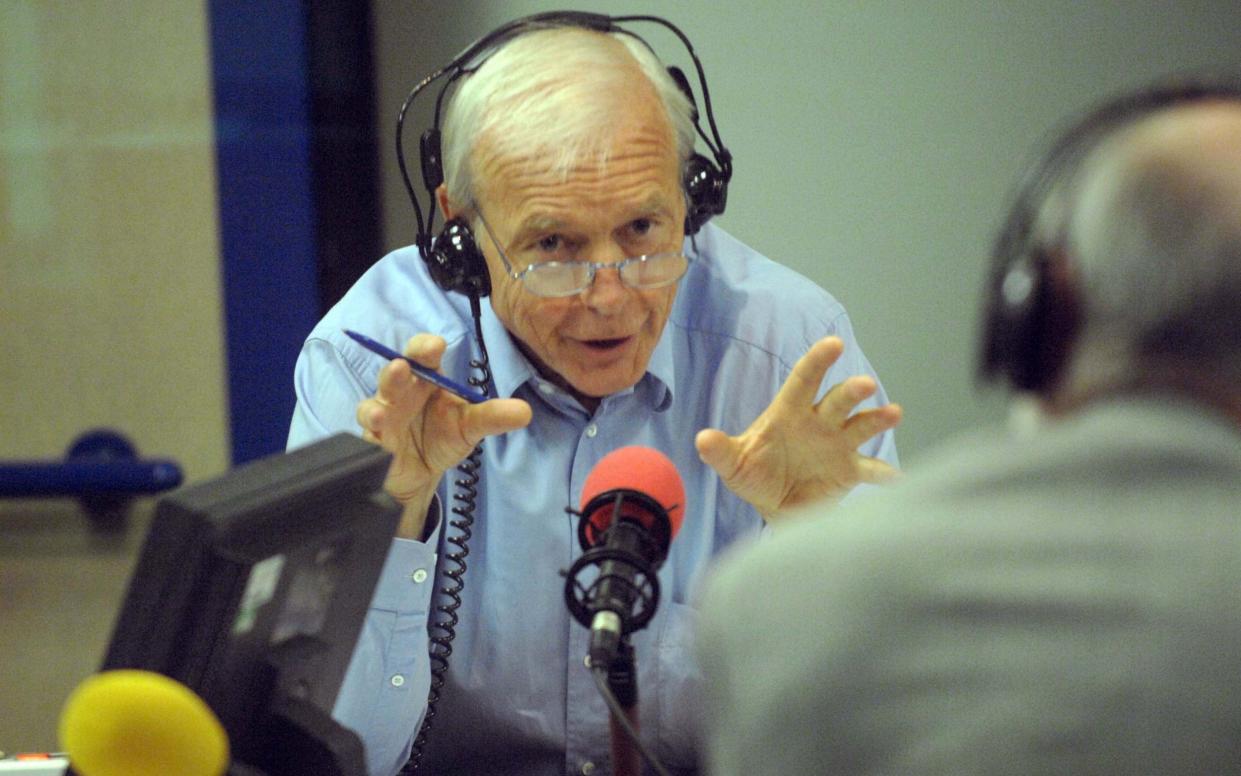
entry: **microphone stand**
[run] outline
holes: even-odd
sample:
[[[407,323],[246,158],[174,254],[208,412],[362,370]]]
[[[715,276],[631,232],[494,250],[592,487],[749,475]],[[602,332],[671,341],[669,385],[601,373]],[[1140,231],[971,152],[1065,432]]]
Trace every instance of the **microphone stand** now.
[[[608,669],[608,685],[628,720],[632,729],[636,733],[640,730],[637,701],[638,697],[634,651],[626,635],[620,640],[616,656]],[[609,726],[613,771],[613,776],[641,776],[642,766],[640,754],[612,711],[609,715]]]
[[[589,660],[591,674],[609,710],[609,728],[614,776],[641,776],[644,758],[659,776],[668,776],[668,772],[638,737],[637,681],[634,652],[627,635],[643,628],[651,621],[659,600],[659,581],[656,572],[664,557],[673,531],[665,508],[645,493],[624,489],[612,489],[594,496],[581,511],[565,510],[580,517],[578,531],[583,553],[562,575],[566,579],[564,593],[567,609],[580,624],[591,629]],[[648,532],[636,527],[642,521],[624,517],[621,508],[625,499],[656,517]],[[612,520],[604,529],[606,540],[595,534],[600,527],[589,516],[610,507]],[[610,614],[614,622],[602,622],[597,630],[594,623],[602,614]],[[589,566],[598,569],[595,577],[585,574],[588,585],[580,578]],[[615,609],[618,601],[625,618]],[[622,573],[627,568],[633,577]]]

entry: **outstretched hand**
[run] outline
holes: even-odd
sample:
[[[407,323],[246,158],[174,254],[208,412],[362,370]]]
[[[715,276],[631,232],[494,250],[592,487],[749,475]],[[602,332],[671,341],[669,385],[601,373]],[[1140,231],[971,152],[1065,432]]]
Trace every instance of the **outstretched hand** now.
[[[397,534],[410,539],[421,535],[426,511],[443,474],[463,460],[484,437],[525,427],[531,419],[531,409],[526,402],[516,399],[494,399],[473,405],[426,381],[416,378],[406,362],[393,360],[380,371],[377,394],[359,403],[356,414],[364,438],[381,446],[393,455],[384,490],[407,507]],[[446,346],[442,337],[419,333],[408,341],[404,353],[409,358],[432,369],[438,369]]]
[[[788,379],[763,413],[739,436],[730,436],[717,429],[700,430],[695,441],[700,458],[717,472],[727,487],[754,507],[768,520],[782,510],[819,500],[839,501],[856,483],[878,483],[892,478],[898,471],[886,462],[860,454],[857,448],[871,438],[900,424],[902,409],[894,403],[854,413],[857,405],[874,394],[878,386],[871,376],[853,376],[832,387],[816,405],[815,398],[828,368],[837,360],[845,348],[839,337],[827,337],[815,343],[793,368]]]

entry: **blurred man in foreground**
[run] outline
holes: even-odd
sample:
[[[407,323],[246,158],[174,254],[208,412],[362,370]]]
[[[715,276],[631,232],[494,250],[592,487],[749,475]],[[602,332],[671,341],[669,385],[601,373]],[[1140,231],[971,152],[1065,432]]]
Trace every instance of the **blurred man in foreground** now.
[[[1241,773],[1241,604],[1241,107],[1241,91],[1226,84],[1150,90],[1105,106],[1069,132],[1031,176],[998,242],[983,348],[983,372],[1037,396],[1045,423],[1016,438],[977,437],[958,443],[890,490],[824,520],[796,519],[752,551],[724,562],[705,595],[699,646],[708,692],[710,761],[715,774]]]

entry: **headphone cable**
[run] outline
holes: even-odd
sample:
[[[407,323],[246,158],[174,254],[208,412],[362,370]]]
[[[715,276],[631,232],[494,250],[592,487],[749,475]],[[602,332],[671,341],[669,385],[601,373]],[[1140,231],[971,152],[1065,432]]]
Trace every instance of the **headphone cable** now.
[[[457,502],[450,510],[460,519],[449,521],[448,526],[457,532],[451,535],[446,527],[442,541],[455,547],[455,551],[443,554],[448,566],[440,573],[437,563],[437,577],[442,577],[433,608],[434,616],[428,623],[429,645],[428,654],[431,665],[431,683],[424,717],[413,744],[410,756],[400,772],[400,776],[412,776],[420,766],[446,677],[459,618],[457,611],[461,606],[469,546],[477,505],[478,485],[481,480],[483,447],[481,441],[456,469],[462,476],[453,482],[457,488],[452,498]],[[480,357],[468,363],[479,374],[468,379],[470,384],[491,396],[495,394],[481,322],[481,305],[477,294],[471,294],[470,299]]]

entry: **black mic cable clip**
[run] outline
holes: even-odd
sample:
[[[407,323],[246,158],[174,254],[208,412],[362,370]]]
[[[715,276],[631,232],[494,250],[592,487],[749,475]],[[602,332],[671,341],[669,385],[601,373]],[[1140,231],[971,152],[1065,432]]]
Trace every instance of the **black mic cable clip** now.
[[[656,571],[666,554],[670,536],[668,520],[653,520],[650,529],[637,519],[622,513],[622,504],[631,504],[644,514],[666,515],[666,510],[654,499],[642,493],[625,488],[602,492],[586,504],[580,512],[567,507],[565,511],[580,518],[578,537],[584,552],[567,570],[559,572],[566,578],[564,593],[566,604],[573,617],[583,626],[594,631],[602,630],[614,633],[616,640],[646,626],[654,616],[660,597],[660,586]],[[608,542],[608,534],[615,531],[626,534],[621,542]]]

